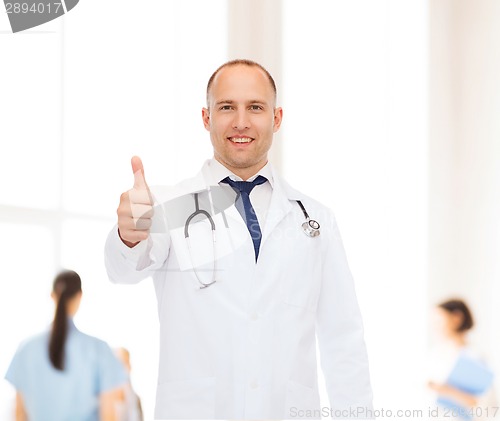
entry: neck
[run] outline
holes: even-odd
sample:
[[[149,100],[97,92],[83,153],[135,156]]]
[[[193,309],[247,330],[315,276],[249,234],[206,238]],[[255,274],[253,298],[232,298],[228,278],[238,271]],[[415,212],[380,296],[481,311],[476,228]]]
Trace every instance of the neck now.
[[[456,345],[460,346],[461,347],[465,346],[467,343],[466,338],[464,334],[455,333],[455,334],[450,335],[449,339]]]
[[[225,162],[218,157],[214,155],[214,158],[221,164],[233,173],[245,181],[254,175],[258,173],[267,163],[267,159],[252,166],[243,168],[238,167],[234,167]]]

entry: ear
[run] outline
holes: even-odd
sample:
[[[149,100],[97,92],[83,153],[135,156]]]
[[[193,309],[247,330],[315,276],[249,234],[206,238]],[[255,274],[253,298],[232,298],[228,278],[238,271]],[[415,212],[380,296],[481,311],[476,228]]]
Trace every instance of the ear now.
[[[274,133],[278,131],[281,125],[283,115],[283,111],[281,107],[278,107],[274,109],[274,116],[273,131]]]
[[[202,118],[204,126],[207,131],[210,131],[210,113],[209,109],[205,108],[202,108]]]

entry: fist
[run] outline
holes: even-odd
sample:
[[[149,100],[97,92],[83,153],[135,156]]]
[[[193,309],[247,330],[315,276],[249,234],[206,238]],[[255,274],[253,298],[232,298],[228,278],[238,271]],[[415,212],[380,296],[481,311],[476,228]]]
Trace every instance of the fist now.
[[[153,200],[148,186],[145,180],[142,161],[139,157],[134,156],[131,161],[134,178],[134,184],[133,188],[123,193],[120,198],[120,203],[117,210],[118,220],[118,230],[121,240],[129,247],[133,247],[142,241],[148,238],[153,216]]]

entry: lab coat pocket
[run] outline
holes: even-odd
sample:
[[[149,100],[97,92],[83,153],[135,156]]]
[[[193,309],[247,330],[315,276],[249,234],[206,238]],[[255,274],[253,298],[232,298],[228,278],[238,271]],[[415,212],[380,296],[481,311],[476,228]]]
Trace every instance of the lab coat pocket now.
[[[319,395],[317,391],[309,387],[296,382],[290,379],[287,384],[284,418],[289,419],[321,419]]]
[[[215,419],[215,377],[205,377],[193,379],[165,382],[158,385],[156,400],[155,415],[155,419]]]

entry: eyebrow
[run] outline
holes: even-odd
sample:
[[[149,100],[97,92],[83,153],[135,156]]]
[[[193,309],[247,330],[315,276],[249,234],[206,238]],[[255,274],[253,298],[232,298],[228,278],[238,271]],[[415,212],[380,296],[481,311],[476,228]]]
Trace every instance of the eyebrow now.
[[[248,104],[255,104],[266,105],[268,104],[264,101],[260,100],[251,100],[246,102]],[[219,100],[221,101],[217,101],[215,105],[228,104],[233,104],[236,102],[232,100]]]

